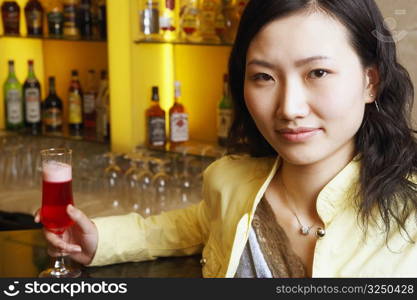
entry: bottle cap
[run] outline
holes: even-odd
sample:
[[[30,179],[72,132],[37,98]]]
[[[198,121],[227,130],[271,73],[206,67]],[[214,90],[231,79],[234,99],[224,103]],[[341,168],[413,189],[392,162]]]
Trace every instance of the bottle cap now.
[[[35,64],[34,63],[34,61],[32,60],[28,60],[28,64],[31,65]]]
[[[178,98],[181,96],[181,83],[179,81],[175,81],[174,85],[175,89],[175,97]]]
[[[159,101],[158,87],[157,86],[153,86],[152,89],[152,101]]]

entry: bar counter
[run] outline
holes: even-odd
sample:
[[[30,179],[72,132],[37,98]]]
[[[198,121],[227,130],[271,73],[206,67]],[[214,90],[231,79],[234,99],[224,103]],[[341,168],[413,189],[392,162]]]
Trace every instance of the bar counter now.
[[[20,230],[0,231],[0,277],[37,277],[40,272],[48,266],[50,260],[46,250],[46,242],[43,236],[41,229],[33,229],[29,230]],[[86,267],[80,266],[82,270],[82,277],[87,278],[192,278],[197,278],[202,277],[201,266],[199,262],[201,258],[200,254],[195,256],[162,258],[152,261],[118,264],[100,267]]]

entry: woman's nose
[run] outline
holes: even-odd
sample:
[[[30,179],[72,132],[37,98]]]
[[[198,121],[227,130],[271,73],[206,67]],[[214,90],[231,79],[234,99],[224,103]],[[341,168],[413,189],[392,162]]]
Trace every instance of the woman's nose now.
[[[310,109],[306,93],[304,89],[298,85],[294,84],[286,84],[285,88],[281,92],[278,96],[278,104],[276,112],[277,117],[284,120],[294,120],[300,118],[306,117],[309,113]]]

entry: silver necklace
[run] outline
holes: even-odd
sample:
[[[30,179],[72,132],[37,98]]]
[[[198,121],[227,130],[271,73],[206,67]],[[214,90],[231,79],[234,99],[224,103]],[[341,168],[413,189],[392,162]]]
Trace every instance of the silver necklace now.
[[[284,190],[284,197],[288,207],[295,217],[300,227],[299,230],[300,234],[304,235],[305,236],[309,235],[310,231],[315,225],[315,224],[310,225],[312,226],[307,226],[301,223],[301,222],[298,216],[293,209],[289,206],[289,202],[287,197],[287,193],[288,193],[285,185],[282,179],[281,179]],[[325,234],[325,230],[320,227],[317,228],[316,235],[318,237],[323,237]]]

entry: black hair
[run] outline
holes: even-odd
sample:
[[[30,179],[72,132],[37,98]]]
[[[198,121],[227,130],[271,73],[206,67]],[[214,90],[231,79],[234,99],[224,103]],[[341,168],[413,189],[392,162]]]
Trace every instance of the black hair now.
[[[242,16],[236,39],[229,61],[230,88],[234,107],[234,120],[229,134],[228,147],[229,153],[245,152],[255,157],[274,156],[278,154],[258,130],[246,107],[243,94],[247,51],[252,40],[263,27],[272,21],[302,11],[320,11],[337,20],[346,27],[349,34],[350,42],[360,59],[363,67],[377,66],[379,75],[378,91],[376,97],[380,110],[374,105],[366,105],[364,116],[361,126],[355,137],[355,149],[361,160],[360,182],[357,193],[357,205],[362,224],[367,227],[369,221],[379,216],[383,221],[387,237],[393,225],[398,229],[407,232],[405,224],[409,216],[417,210],[417,184],[411,178],[417,174],[417,144],[411,124],[411,113],[413,105],[414,89],[409,74],[397,61],[395,40],[385,24],[383,17],[374,0],[250,0]],[[378,213],[374,214],[375,208]]]

